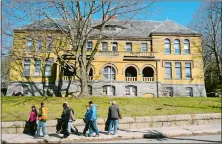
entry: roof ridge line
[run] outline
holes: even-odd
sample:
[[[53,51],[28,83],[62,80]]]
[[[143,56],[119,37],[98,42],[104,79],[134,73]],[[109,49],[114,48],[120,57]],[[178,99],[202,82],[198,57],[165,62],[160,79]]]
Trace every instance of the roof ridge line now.
[[[162,21],[162,23],[153,30],[152,29],[151,33],[155,31],[167,21],[165,20],[166,21]]]

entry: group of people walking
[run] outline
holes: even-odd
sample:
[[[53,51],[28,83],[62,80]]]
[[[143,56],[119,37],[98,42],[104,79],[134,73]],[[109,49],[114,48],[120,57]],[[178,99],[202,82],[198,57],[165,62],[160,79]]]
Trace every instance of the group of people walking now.
[[[31,132],[31,136],[32,135],[36,137],[40,137],[40,129],[42,128],[43,137],[47,137],[46,130],[46,122],[48,118],[48,109],[44,103],[42,101],[39,111],[37,111],[36,107],[32,105],[32,109],[31,111],[29,120]],[[62,132],[63,134],[63,138],[67,138],[71,133],[71,132],[78,133],[78,129],[74,126],[72,124],[73,121],[75,121],[74,116],[74,111],[71,106],[69,106],[68,102],[64,102],[62,106],[63,106],[63,109],[60,123],[57,124],[57,132]],[[98,117],[97,112],[97,106],[92,102],[94,101],[89,101],[88,105],[86,107],[86,111],[84,119],[83,119],[85,123],[85,127],[83,131],[82,135],[89,137],[93,136],[93,132],[95,137],[99,137],[99,131],[97,127],[97,122],[96,122]],[[113,102],[112,100],[112,105],[109,107],[108,112],[108,119],[107,117],[108,125],[108,135],[112,134],[111,133],[112,127],[114,127],[114,135],[117,135],[118,124],[118,120],[123,118],[122,117],[119,108],[114,100]],[[88,133],[87,135],[87,131],[89,131]]]

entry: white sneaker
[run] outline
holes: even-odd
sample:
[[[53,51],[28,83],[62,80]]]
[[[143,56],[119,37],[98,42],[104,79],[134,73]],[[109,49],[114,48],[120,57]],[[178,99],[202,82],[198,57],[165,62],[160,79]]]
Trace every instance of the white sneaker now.
[[[118,137],[118,134],[114,134],[114,136]]]

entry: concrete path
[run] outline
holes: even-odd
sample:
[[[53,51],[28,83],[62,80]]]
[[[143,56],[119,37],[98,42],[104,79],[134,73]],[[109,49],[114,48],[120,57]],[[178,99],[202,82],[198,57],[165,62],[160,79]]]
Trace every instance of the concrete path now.
[[[55,143],[86,142],[101,141],[126,139],[131,139],[152,138],[163,138],[179,136],[191,136],[196,135],[217,134],[221,134],[221,124],[216,124],[218,125],[207,125],[191,126],[171,127],[152,128],[140,129],[119,130],[118,132],[118,136],[111,135],[107,135],[107,132],[103,131],[100,131],[100,136],[98,137],[85,137],[80,135],[82,134],[75,135],[71,134],[68,138],[64,139],[62,139],[62,134],[53,133],[49,133],[49,136],[45,138],[35,138],[29,135],[25,134],[2,134],[2,139],[3,143]]]
[[[211,135],[195,136],[191,136],[175,137],[165,138],[149,139],[144,138],[142,139],[136,139],[120,140],[105,141],[101,141],[93,142],[94,143],[134,143],[132,144],[139,143],[172,143],[190,143],[222,143],[221,138],[221,134],[217,135]]]

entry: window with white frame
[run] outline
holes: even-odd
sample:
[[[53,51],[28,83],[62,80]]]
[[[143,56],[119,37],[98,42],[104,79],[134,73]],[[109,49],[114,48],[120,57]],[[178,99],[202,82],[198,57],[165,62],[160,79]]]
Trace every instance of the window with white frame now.
[[[187,96],[191,96],[192,98],[193,94],[193,88],[191,87],[186,87],[186,94]]]
[[[174,97],[173,96],[173,88],[171,87],[166,87],[166,89],[168,92],[168,96]]]
[[[165,78],[167,79],[171,79],[172,77],[172,67],[170,62],[165,62]]]
[[[165,39],[164,42],[164,48],[165,54],[171,54],[171,44],[169,39]]]
[[[41,51],[42,49],[42,40],[43,39],[39,38],[36,43],[36,49],[37,51]]]
[[[46,50],[48,51],[52,51],[52,41],[53,43],[52,37],[48,36],[46,40]]]
[[[132,52],[132,43],[126,43],[126,51],[128,52]]]
[[[191,63],[187,62],[185,64],[185,72],[186,78],[192,78],[191,67]]]
[[[115,87],[110,85],[105,85],[107,86],[103,86],[103,95],[114,96],[115,94]]]
[[[88,41],[87,44],[87,51],[91,51],[93,47],[93,45],[92,41]]]
[[[180,42],[179,39],[176,39],[174,42],[174,48],[175,54],[181,54]]]
[[[35,60],[35,69],[34,76],[40,76],[41,64],[41,60]]]
[[[24,84],[22,86],[23,91],[23,95],[27,95],[29,90],[28,85]]]
[[[147,43],[141,43],[141,52],[147,52]]]
[[[26,40],[26,50],[28,51],[32,50],[33,43],[32,39],[28,37]]]
[[[45,63],[45,76],[51,76],[51,69],[52,61],[51,60],[47,60]]]
[[[189,40],[185,39],[184,42],[184,54],[190,54],[190,44]]]
[[[30,76],[30,60],[25,60],[24,63],[24,76]]]
[[[88,94],[91,95],[92,95],[92,86],[88,85]]]
[[[108,43],[106,42],[102,42],[102,51],[108,51]]]
[[[175,64],[176,76],[177,79],[181,79],[182,77],[181,67],[181,63],[180,62],[176,62]]]
[[[125,87],[126,95],[137,96],[137,87],[135,86],[127,86]]]
[[[104,79],[110,80],[112,80],[110,79],[115,80],[115,77],[116,73],[114,68],[110,66],[106,66],[103,71],[103,75]]]
[[[117,52],[118,50],[118,43],[116,42],[112,42],[112,50],[113,52]]]

